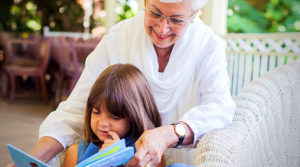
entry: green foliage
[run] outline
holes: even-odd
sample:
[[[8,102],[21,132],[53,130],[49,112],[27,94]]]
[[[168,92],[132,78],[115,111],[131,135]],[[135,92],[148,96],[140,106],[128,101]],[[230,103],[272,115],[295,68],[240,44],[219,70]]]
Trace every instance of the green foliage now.
[[[135,0],[118,0],[117,9],[117,22],[133,17],[137,12],[137,8],[134,6],[133,6],[134,4],[137,5]]]
[[[4,1],[0,1],[1,10],[0,15],[4,17],[0,17],[1,21],[0,30],[10,31],[16,33],[20,32],[24,33],[41,32],[43,26],[50,26],[51,30],[64,31],[83,31],[82,21],[83,15],[83,11],[81,7],[73,0],[54,0],[56,1],[40,0],[6,0]]]
[[[49,5],[51,5],[51,9],[48,8],[50,7],[46,7],[49,13],[47,23],[51,30],[56,31],[72,31],[74,32],[79,31],[83,31],[83,20],[84,12],[80,5],[75,2],[77,1],[71,0],[54,0],[56,1],[51,1],[50,0]]]
[[[15,32],[29,32],[40,31],[41,29],[41,25],[40,20],[41,22],[41,17],[38,13],[36,4],[35,4],[30,1],[27,2],[21,3],[19,4],[21,5],[12,4],[9,9],[8,13],[9,13],[7,20],[4,20],[4,23],[6,26],[2,28],[8,29]]]
[[[77,4],[75,0],[57,0],[53,1],[45,0],[0,0],[0,30],[16,32],[38,32],[42,31],[42,27],[46,25],[56,31],[83,31],[83,17],[84,13],[81,7]],[[273,32],[300,32],[300,0],[229,0],[227,26],[228,32],[258,33]],[[118,0],[116,12],[117,16],[117,22],[134,16],[138,12],[136,0]],[[102,25],[102,20],[91,20],[91,28],[98,25]]]
[[[229,0],[228,7],[228,11],[227,26],[228,32],[253,33],[278,32],[300,32],[300,0],[259,0],[261,1],[253,0]]]
[[[10,9],[13,4],[13,0],[3,0],[1,1],[0,2],[0,30],[7,29],[11,26],[10,25],[7,21],[10,17]]]

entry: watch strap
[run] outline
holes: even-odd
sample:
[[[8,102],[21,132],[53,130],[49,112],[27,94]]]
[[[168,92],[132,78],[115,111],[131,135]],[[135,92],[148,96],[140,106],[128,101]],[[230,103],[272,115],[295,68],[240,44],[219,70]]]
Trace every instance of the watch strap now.
[[[181,146],[184,140],[184,135],[183,137],[179,137],[179,140],[176,146],[174,147],[176,148],[180,146],[180,144]]]

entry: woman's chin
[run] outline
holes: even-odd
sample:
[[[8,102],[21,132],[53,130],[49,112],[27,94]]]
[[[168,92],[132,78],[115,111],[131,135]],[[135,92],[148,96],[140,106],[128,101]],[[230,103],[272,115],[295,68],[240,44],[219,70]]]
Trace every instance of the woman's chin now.
[[[173,45],[174,44],[162,42],[153,42],[154,45],[159,48],[167,48]]]
[[[157,38],[158,37],[152,36],[152,41],[155,46],[159,48],[167,48],[171,46],[173,46],[176,41],[176,39],[177,39],[175,35],[171,35],[166,39],[162,40]]]

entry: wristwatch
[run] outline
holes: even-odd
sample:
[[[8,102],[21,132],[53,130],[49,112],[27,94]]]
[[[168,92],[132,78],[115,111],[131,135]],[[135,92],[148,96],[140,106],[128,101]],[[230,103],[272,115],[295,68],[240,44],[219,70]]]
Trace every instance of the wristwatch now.
[[[185,127],[181,124],[179,123],[181,122],[177,122],[170,124],[174,126],[174,131],[175,133],[178,137],[178,142],[176,146],[173,148],[178,148],[178,146],[179,146],[183,143],[185,136]]]

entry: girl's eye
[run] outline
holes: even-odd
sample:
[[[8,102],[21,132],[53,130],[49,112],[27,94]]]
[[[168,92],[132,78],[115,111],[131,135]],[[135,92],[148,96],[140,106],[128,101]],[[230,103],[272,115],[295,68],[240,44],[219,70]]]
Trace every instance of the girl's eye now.
[[[92,114],[100,114],[100,111],[94,108],[92,110]]]
[[[97,115],[101,113],[100,112],[96,110],[93,110],[92,113]]]
[[[122,118],[111,114],[111,118],[116,120],[120,120]]]

